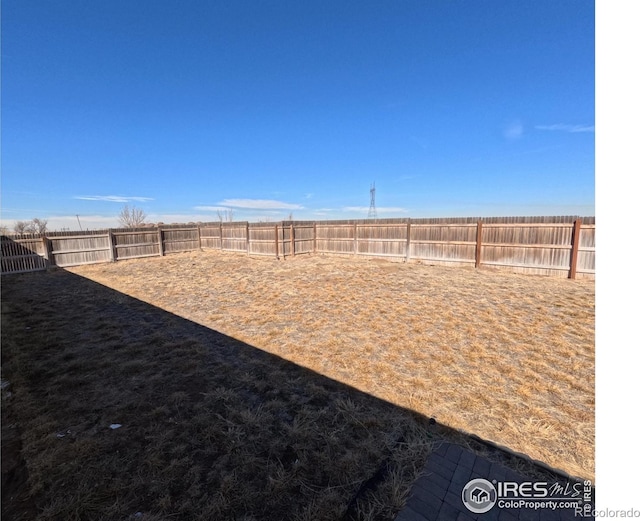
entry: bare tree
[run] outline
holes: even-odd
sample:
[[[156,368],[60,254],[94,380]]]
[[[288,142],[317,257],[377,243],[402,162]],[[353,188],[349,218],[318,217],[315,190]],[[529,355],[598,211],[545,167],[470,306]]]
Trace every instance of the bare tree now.
[[[14,233],[19,234],[31,233],[28,230],[29,225],[29,221],[16,221],[14,224]]]
[[[1,225],[0,228],[0,235],[8,235],[9,231],[8,227],[5,225]]]
[[[35,218],[31,220],[32,233],[43,234],[45,234],[48,230],[47,228],[48,220],[44,219]]]
[[[141,209],[139,209],[134,206],[125,205],[119,214],[118,219],[122,226],[126,228],[134,228],[143,225],[146,218],[146,213]]]
[[[220,222],[233,222],[234,218],[233,211],[233,209],[225,209],[222,213],[219,209],[217,212],[218,218]]]
[[[17,234],[43,234],[47,232],[47,225],[48,221],[44,219],[35,218],[29,221],[16,221],[14,225],[14,232]]]

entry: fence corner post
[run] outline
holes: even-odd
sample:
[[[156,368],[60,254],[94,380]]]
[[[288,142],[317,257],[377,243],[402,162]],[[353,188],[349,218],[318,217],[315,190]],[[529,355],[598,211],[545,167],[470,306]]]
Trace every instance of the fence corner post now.
[[[54,260],[52,253],[52,247],[50,239],[45,235],[43,234],[42,238],[43,244],[43,255],[45,262],[46,267],[55,265]]]
[[[159,254],[160,256],[164,256],[163,239],[163,235],[162,228],[158,226],[158,236]]]
[[[480,269],[481,263],[481,259],[482,237],[482,221],[478,219],[477,226],[476,248],[475,267]]]
[[[117,255],[114,238],[113,232],[110,228],[108,231],[108,239],[110,255],[110,261],[114,263],[117,259]]]
[[[580,236],[580,230],[582,222],[581,219],[576,219],[573,224],[571,251],[569,274],[569,279],[575,279],[577,270],[577,262],[579,250]]]

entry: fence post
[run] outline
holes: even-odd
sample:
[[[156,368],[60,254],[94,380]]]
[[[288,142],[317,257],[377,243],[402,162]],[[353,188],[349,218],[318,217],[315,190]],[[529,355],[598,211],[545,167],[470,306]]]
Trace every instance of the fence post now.
[[[411,223],[410,219],[408,219],[407,224],[407,228],[406,249],[406,255],[405,262],[409,262],[410,258],[410,247],[411,227]]]
[[[109,229],[108,232],[108,238],[110,253],[110,260],[111,262],[115,262],[117,258],[115,244],[113,233],[111,229]]]
[[[222,227],[222,223],[220,220],[219,225],[219,234],[220,244],[220,248],[221,252],[224,248],[223,247],[223,242]]]
[[[245,229],[246,233],[246,243],[247,255],[251,254],[250,253],[250,243],[249,226],[249,222],[247,222],[246,225]]]
[[[44,234],[41,239],[42,239],[43,247],[43,257],[45,260],[48,265],[50,259],[48,243],[47,238]]]
[[[477,229],[476,250],[475,267],[480,269],[481,263],[481,259],[482,237],[482,221],[478,219],[477,225]]]
[[[275,255],[277,260],[279,260],[279,246],[278,227],[276,224],[274,229],[275,231]]]
[[[164,256],[163,237],[162,227],[158,227],[158,232],[159,250],[159,254],[160,256]]]
[[[571,252],[571,256],[569,274],[569,279],[575,279],[577,270],[577,261],[579,250],[581,219],[575,219],[573,227],[572,239]]]
[[[294,230],[294,226],[292,223],[290,226],[290,241],[291,255],[295,257],[295,243]]]
[[[197,224],[198,242],[198,249],[201,250],[202,250],[201,231],[200,224]]]
[[[43,247],[43,255],[45,262],[47,266],[55,264],[52,254],[51,247],[51,242],[46,235],[42,235]]]

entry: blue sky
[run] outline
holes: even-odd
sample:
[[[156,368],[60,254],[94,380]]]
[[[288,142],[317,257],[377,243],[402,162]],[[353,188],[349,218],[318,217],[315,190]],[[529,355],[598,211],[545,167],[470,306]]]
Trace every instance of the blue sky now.
[[[84,227],[117,226],[117,215],[126,202],[144,210],[152,222],[216,221],[218,210],[232,209],[235,220],[335,219],[368,217],[370,185],[375,182],[378,217],[425,217],[527,215],[595,215],[595,4],[590,0],[304,1],[140,1],[2,0],[2,223],[11,226],[15,219],[48,218],[50,228],[78,229],[77,215]]]

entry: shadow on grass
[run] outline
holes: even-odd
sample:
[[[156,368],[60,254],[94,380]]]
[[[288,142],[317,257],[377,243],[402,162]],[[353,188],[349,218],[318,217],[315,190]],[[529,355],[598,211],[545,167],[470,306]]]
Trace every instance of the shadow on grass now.
[[[13,484],[3,494],[3,512],[13,519],[64,520],[136,519],[149,520],[287,520],[394,519],[436,441],[443,438],[465,443],[469,439],[422,416],[366,394],[225,335],[68,272],[57,270],[49,272],[7,276],[2,279],[3,336],[2,341],[3,377],[11,381],[11,397],[3,400],[3,419],[21,428],[22,452],[28,473],[16,469]]]

